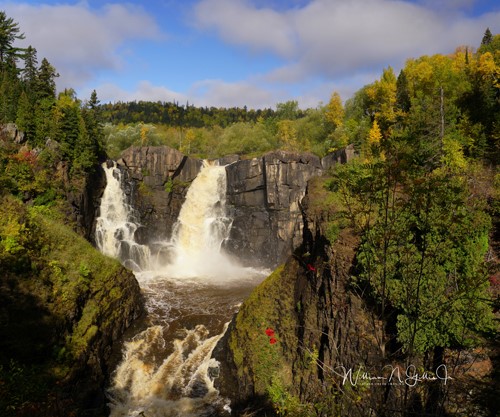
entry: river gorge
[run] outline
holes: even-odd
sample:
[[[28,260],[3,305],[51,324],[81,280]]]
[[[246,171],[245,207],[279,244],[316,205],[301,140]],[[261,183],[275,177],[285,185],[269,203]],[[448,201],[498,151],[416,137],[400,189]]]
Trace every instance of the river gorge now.
[[[322,170],[319,159],[305,155],[276,154],[260,159],[241,161],[235,158],[212,161],[190,160],[168,148],[137,149],[125,151],[120,162],[109,161],[103,165],[106,186],[101,197],[98,216],[95,223],[95,242],[100,252],[118,259],[125,266],[133,270],[144,295],[147,314],[123,342],[122,357],[112,375],[107,394],[112,416],[176,416],[231,415],[231,399],[220,395],[214,384],[220,373],[220,363],[212,357],[212,352],[241,304],[278,263],[291,253],[294,243],[301,240],[302,222],[299,204],[305,193],[308,179]]]

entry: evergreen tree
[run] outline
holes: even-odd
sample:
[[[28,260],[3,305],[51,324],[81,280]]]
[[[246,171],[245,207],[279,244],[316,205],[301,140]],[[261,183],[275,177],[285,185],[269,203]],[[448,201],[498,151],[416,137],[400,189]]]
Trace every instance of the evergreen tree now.
[[[489,45],[492,41],[493,40],[493,36],[489,28],[487,28],[481,42],[481,46],[485,46]]]
[[[18,99],[20,95],[21,87],[17,74],[18,72],[14,59],[10,56],[9,61],[0,72],[0,123],[14,122],[16,118],[17,106]]]
[[[55,80],[59,75],[54,68],[45,57],[42,62],[38,70],[36,91],[38,99],[43,99],[47,98],[51,99],[55,99],[56,93],[56,87]]]
[[[396,84],[396,107],[399,112],[404,114],[409,112],[411,105],[411,101],[408,86],[408,82],[405,71],[401,70],[398,76]]]
[[[22,71],[22,79],[24,83],[24,87],[30,96],[33,95],[33,91],[36,87],[37,80],[38,74],[38,69],[37,50],[30,45],[26,50],[24,57],[24,67]]]
[[[19,130],[23,131],[28,139],[34,138],[35,129],[34,122],[33,112],[33,108],[26,92],[23,90],[19,99],[17,112],[15,121],[17,126]]]
[[[24,34],[20,32],[19,25],[11,18],[7,18],[5,11],[0,11],[0,66],[3,67],[9,61],[9,57],[15,59],[22,56],[23,49],[14,47],[14,42],[17,40],[21,40],[25,38]]]

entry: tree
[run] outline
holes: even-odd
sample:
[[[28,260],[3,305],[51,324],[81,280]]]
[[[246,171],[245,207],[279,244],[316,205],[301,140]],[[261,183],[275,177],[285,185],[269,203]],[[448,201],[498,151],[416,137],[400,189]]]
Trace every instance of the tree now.
[[[17,104],[21,89],[19,80],[17,76],[17,69],[15,63],[11,57],[10,59],[10,63],[4,66],[0,73],[0,123],[6,123],[15,121],[17,109]]]
[[[410,111],[411,105],[410,92],[409,94],[408,81],[405,71],[401,70],[396,83],[396,108],[399,113],[398,116],[402,116]]]
[[[16,124],[19,130],[23,131],[28,139],[34,136],[34,127],[33,108],[27,94],[23,90],[19,99],[17,112],[16,117]]]
[[[55,80],[59,75],[54,68],[45,57],[42,62],[38,71],[36,91],[38,99],[44,99],[46,98],[55,99],[56,93],[56,87]]]
[[[276,106],[276,115],[279,120],[294,120],[300,117],[300,111],[298,106],[298,102],[294,100],[290,100],[283,103],[278,103]]]
[[[344,117],[344,110],[341,98],[338,92],[333,92],[331,96],[330,100],[326,107],[325,118],[327,122],[331,124],[334,130],[337,128],[342,126]]]
[[[9,56],[15,59],[22,56],[23,49],[14,47],[13,43],[17,40],[21,40],[25,38],[24,34],[20,32],[19,25],[11,18],[7,18],[5,11],[0,11],[0,66],[4,66],[8,61]]]
[[[38,69],[37,50],[30,45],[26,50],[24,57],[24,67],[22,71],[22,79],[24,83],[25,89],[31,96],[35,87],[36,89],[36,85],[38,74]]]
[[[294,126],[293,121],[287,119],[278,121],[278,129],[277,136],[282,148],[289,151],[298,151],[300,147],[298,142],[297,131]]]
[[[396,101],[397,81],[392,68],[390,67],[384,70],[381,78],[370,85],[366,86],[366,93],[368,100],[368,110],[372,119],[372,120],[377,119],[382,135],[387,136],[389,135],[391,126],[395,123],[396,119],[395,107]]]
[[[481,42],[481,46],[485,46],[489,45],[492,41],[493,40],[493,36],[489,28],[490,27],[488,27],[485,32]]]

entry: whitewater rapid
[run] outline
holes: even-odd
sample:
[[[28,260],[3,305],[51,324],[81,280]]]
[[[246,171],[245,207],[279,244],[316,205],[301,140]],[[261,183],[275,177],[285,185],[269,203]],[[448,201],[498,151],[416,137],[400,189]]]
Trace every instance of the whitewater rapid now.
[[[268,272],[243,267],[221,251],[222,242],[228,238],[232,222],[226,211],[226,168],[205,161],[200,172],[189,188],[171,238],[154,244],[155,249],[135,243],[134,234],[138,227],[137,217],[123,192],[123,180],[121,172],[116,166],[103,165],[108,182],[102,198],[100,214],[96,227],[96,239],[98,247],[103,253],[116,258],[133,270],[144,294],[147,313],[145,324],[135,335],[124,341],[121,361],[113,373],[108,391],[109,405],[112,417],[139,416],[190,416],[229,415],[229,399],[221,398],[214,384],[220,365],[212,356],[212,352],[241,303]]]

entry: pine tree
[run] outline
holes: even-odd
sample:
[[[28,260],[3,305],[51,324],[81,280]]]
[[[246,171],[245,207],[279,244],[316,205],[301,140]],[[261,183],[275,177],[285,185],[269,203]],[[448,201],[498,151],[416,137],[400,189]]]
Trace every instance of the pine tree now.
[[[401,113],[407,113],[410,109],[411,105],[411,101],[408,86],[408,82],[405,71],[401,70],[396,83],[396,106],[397,110]]]
[[[37,79],[38,73],[38,69],[37,50],[30,45],[26,50],[24,57],[24,67],[22,71],[22,79],[24,83],[25,89],[31,97],[36,86]]]
[[[25,38],[24,34],[20,32],[19,25],[11,18],[7,18],[5,11],[0,11],[0,66],[3,67],[9,61],[9,57],[15,60],[22,56],[24,49],[14,47],[13,43],[17,40],[21,40]]]

